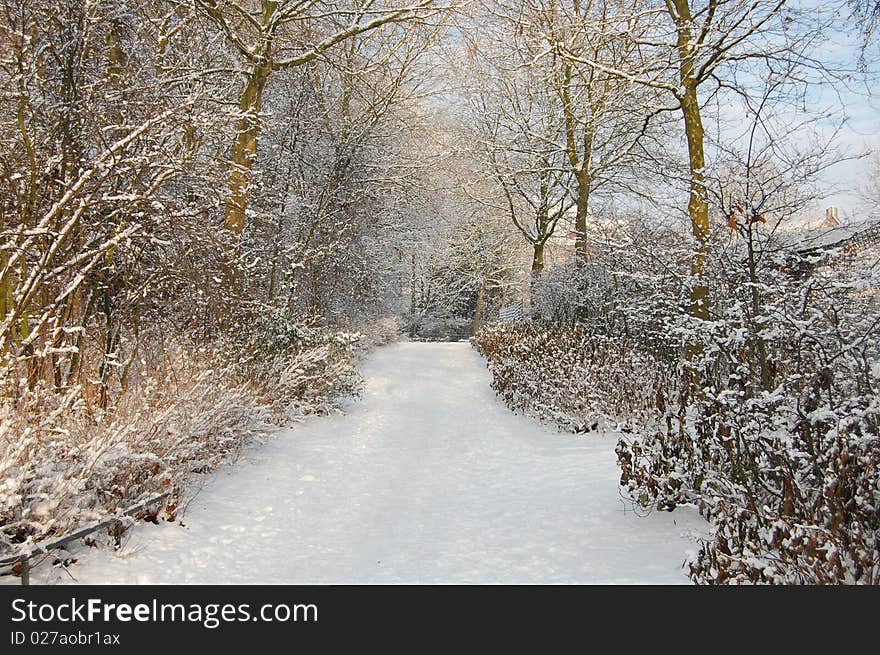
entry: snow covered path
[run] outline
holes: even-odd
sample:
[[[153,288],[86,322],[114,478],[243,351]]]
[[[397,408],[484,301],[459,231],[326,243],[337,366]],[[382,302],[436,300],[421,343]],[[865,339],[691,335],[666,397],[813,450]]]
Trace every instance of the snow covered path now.
[[[616,435],[569,436],[510,412],[492,393],[485,364],[467,343],[401,343],[378,349],[362,366],[367,382],[364,397],[348,404],[345,415],[314,419],[247,452],[240,461],[217,472],[187,509],[184,524],[138,525],[120,553],[85,551],[71,571],[81,583],[688,583],[681,564],[705,524],[690,509],[638,518],[619,497],[614,452]],[[34,582],[71,582],[67,573],[41,566],[34,573]]]

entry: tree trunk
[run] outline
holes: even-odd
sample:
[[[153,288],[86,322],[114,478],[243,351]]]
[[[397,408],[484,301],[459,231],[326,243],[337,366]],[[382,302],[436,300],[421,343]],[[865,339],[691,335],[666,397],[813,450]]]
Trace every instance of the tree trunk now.
[[[587,254],[587,242],[586,237],[590,195],[591,189],[591,181],[588,173],[583,170],[576,175],[578,187],[575,224],[576,235],[575,244],[575,252],[578,262],[582,262],[586,260]]]
[[[105,41],[108,47],[107,60],[107,73],[112,83],[119,84],[124,84],[127,69],[128,59],[127,54],[122,46],[121,35],[120,37],[121,26],[119,20],[113,19],[105,36]]]
[[[577,196],[575,226],[576,233],[575,248],[576,262],[584,262],[587,254],[586,233],[591,186],[590,169],[591,154],[594,132],[585,130],[583,137],[584,144],[583,161],[578,152],[576,135],[577,127],[570,90],[570,86],[572,78],[572,70],[570,65],[566,64],[563,68],[562,75],[557,91],[562,103],[565,124],[566,146],[566,153],[577,183]]]
[[[240,235],[245,227],[245,215],[248,199],[248,190],[257,147],[257,142],[260,130],[260,115],[262,95],[271,67],[270,62],[264,61],[253,65],[240,101],[242,115],[237,124],[237,135],[232,150],[232,163],[229,182],[229,195],[227,199],[224,225],[227,230]]]
[[[692,284],[690,298],[690,315],[705,320],[709,319],[709,291],[705,278],[705,268],[708,256],[709,218],[707,195],[703,170],[705,163],[703,136],[704,132],[700,113],[700,109],[695,86],[686,89],[682,104],[688,145],[690,174],[691,178],[688,208],[695,243],[691,266]]]
[[[478,291],[473,328],[473,334],[476,335],[480,328],[482,316],[484,312],[485,300],[485,278],[481,283]]]
[[[531,269],[534,276],[538,276],[543,272],[545,264],[544,254],[545,250],[545,246],[543,242],[539,241],[534,244],[533,260]]]
[[[530,281],[529,307],[530,311],[530,315],[534,318],[538,319],[538,309],[535,301],[536,293],[536,284],[542,275],[545,265],[545,245],[544,241],[539,241],[533,244],[534,250]]]
[[[411,256],[411,265],[410,288],[410,315],[415,317],[417,309],[416,266],[416,256],[414,252]]]
[[[691,270],[692,282],[689,312],[693,317],[705,320],[709,319],[709,291],[705,278],[705,268],[708,256],[709,224],[709,214],[704,172],[705,161],[704,146],[704,130],[697,90],[699,82],[694,69],[695,55],[691,31],[692,18],[687,0],[674,0],[676,14],[681,87],[683,91],[680,97],[688,147],[690,180],[690,189],[688,209],[695,244],[692,256]]]

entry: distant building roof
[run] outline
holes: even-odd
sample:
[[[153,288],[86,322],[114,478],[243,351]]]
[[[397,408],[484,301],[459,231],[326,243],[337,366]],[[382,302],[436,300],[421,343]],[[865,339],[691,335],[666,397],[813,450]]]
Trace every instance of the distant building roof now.
[[[804,253],[824,251],[847,245],[860,249],[880,242],[880,221],[870,219],[848,224],[801,229],[783,230],[776,233],[775,240],[783,250],[794,250]]]

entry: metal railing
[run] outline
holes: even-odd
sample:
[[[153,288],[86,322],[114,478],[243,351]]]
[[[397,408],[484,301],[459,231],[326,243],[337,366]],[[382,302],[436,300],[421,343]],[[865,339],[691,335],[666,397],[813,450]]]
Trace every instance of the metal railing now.
[[[140,502],[109,518],[93,524],[82,527],[64,536],[44,541],[39,543],[27,551],[0,559],[0,568],[10,567],[10,571],[6,571],[1,575],[16,574],[11,570],[17,564],[21,565],[18,573],[23,587],[30,584],[30,560],[49,551],[63,548],[72,542],[103,528],[110,528],[110,533],[118,546],[125,520],[140,511],[163,500],[169,496],[171,492],[166,492]]]

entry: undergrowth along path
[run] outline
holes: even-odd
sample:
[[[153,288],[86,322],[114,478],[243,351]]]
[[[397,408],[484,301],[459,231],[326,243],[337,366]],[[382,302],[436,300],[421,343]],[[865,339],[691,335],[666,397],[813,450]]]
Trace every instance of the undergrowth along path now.
[[[401,343],[377,349],[364,363],[365,391],[361,398],[347,402],[345,414],[312,419],[296,429],[279,432],[265,444],[249,449],[235,465],[220,468],[191,503],[182,522],[138,526],[120,552],[84,550],[70,572],[81,583],[688,583],[682,564],[705,525],[695,511],[687,509],[638,517],[620,496],[614,450],[618,434],[569,435],[510,412],[493,394],[484,361],[465,343]],[[66,572],[43,565],[34,571],[34,583],[74,582]]]

